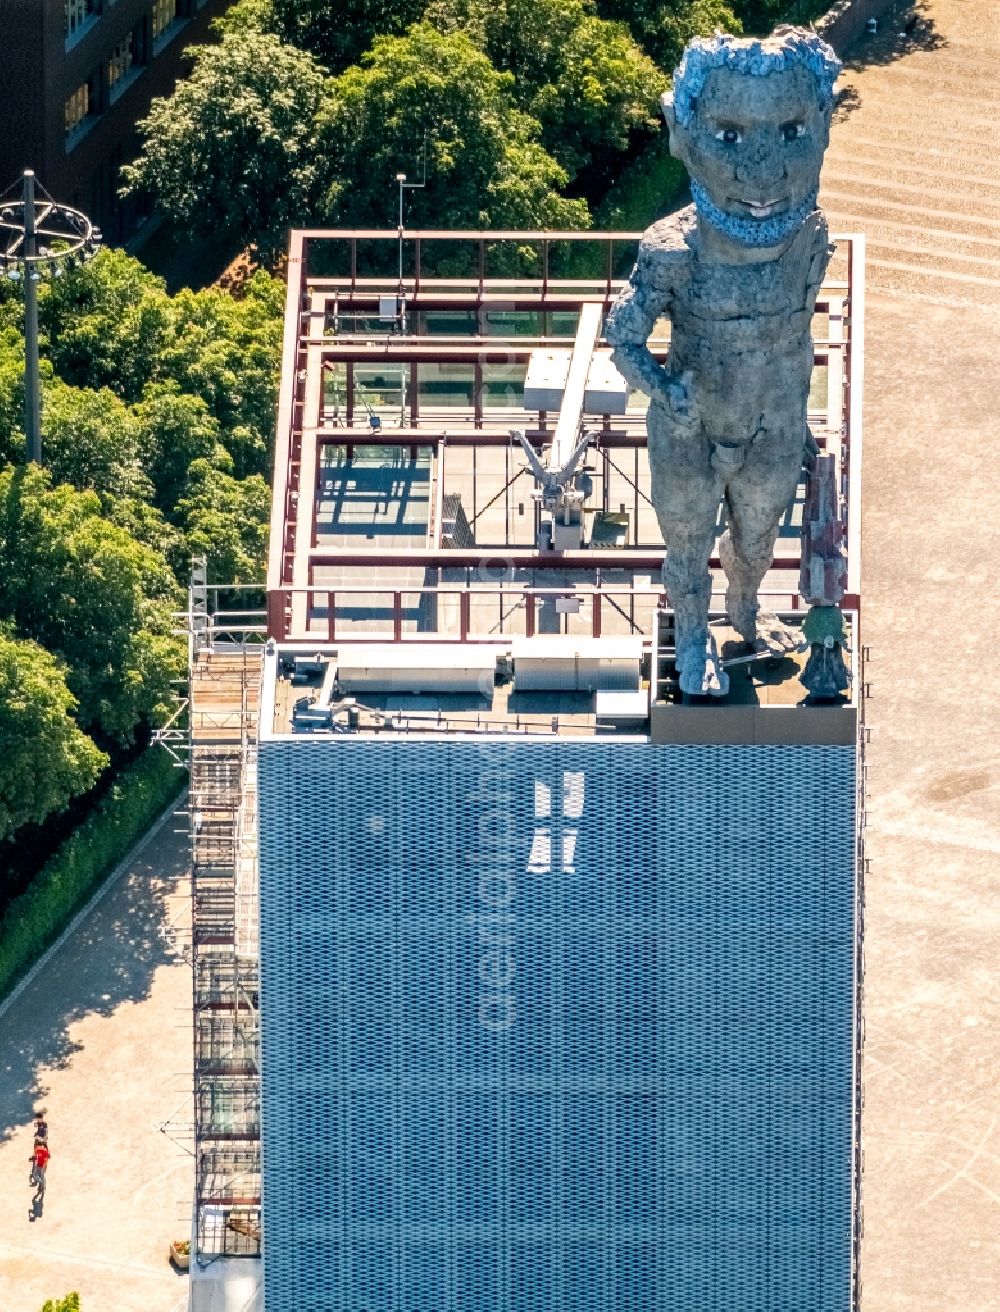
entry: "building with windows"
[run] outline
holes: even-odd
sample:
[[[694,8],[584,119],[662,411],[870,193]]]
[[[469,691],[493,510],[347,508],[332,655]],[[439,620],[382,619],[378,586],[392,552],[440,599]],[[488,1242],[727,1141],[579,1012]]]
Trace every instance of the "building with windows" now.
[[[714,560],[713,629],[732,678],[727,696],[705,703],[682,696],[674,674],[672,617],[660,585],[663,542],[650,501],[645,406],[612,369],[601,326],[637,246],[638,234],[292,233],[265,618],[234,609],[233,592],[200,579],[192,593],[191,782],[194,882],[196,1184],[191,1308],[262,1305],[265,1312],[689,1312],[856,1312],[859,1305],[863,722],[859,516],[863,242],[843,237],[817,305],[810,426],[834,465],[846,538],[849,695],[813,704],[798,681],[805,658],[751,659],[726,625],[718,560]],[[797,624],[803,484],[789,509],[763,590],[772,609]],[[577,447],[583,452],[557,509],[543,475]],[[667,325],[659,324],[650,349],[665,353]]]
[[[0,0],[0,21],[4,38],[0,52],[0,71],[6,90],[0,109],[0,176],[5,186],[30,167],[54,196],[86,212],[112,242],[126,239],[142,219],[135,203],[117,197],[119,168],[136,154],[139,144],[134,124],[145,115],[154,96],[168,95],[182,69],[183,48],[208,38],[210,20],[220,15],[233,0]]]

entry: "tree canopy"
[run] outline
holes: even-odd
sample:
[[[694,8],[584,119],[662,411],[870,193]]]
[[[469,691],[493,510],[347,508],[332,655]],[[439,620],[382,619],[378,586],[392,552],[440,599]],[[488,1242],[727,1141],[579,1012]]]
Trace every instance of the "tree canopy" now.
[[[428,190],[410,192],[410,214],[431,217],[434,226],[580,227],[597,206],[631,159],[660,127],[658,100],[688,40],[717,30],[765,32],[784,11],[783,0],[396,0],[240,0],[215,26],[222,39],[218,48],[194,50],[195,70],[168,101],[156,101],[142,126],[146,139],[143,153],[126,174],[130,188],[145,188],[171,223],[230,235],[234,243],[257,242],[267,259],[283,247],[286,226],[351,222],[368,226],[393,220],[395,172],[417,177],[427,135]]]
[[[57,1300],[47,1300],[40,1312],[81,1312],[80,1295],[74,1291]]]
[[[126,192],[148,191],[169,220],[197,235],[228,233],[239,243],[255,242],[267,251],[284,245],[286,228],[307,210],[312,156],[312,124],[323,86],[323,72],[312,56],[267,33],[251,30],[224,35],[219,45],[192,48],[193,69],[169,99],[154,99],[148,115],[138,126],[145,137],[142,151],[135,162],[123,169]]]
[[[568,175],[540,144],[538,123],[514,105],[512,74],[499,72],[463,31],[441,33],[426,22],[412,26],[404,37],[379,37],[360,63],[329,83],[318,117],[318,156],[324,168],[319,207],[326,222],[362,226],[391,220],[396,198],[394,179],[398,171],[413,173],[426,143],[426,188],[412,191],[408,222],[415,226],[584,228],[590,223],[586,203],[559,194]]]
[[[539,121],[544,146],[572,176],[588,164],[625,151],[631,133],[654,128],[664,76],[632,38],[626,26],[598,18],[591,0],[431,0],[425,18],[441,31],[462,31],[484,52],[497,69],[513,74],[512,92],[519,106]]]
[[[92,787],[108,759],[72,719],[77,703],[67,685],[64,665],[36,642],[14,639],[0,629],[0,842],[8,838],[20,825],[40,822]]]
[[[39,324],[47,342],[46,353],[56,375],[71,387],[110,388],[127,403],[139,401],[146,383],[152,379],[162,345],[170,329],[171,309],[164,282],[123,251],[105,247],[88,265],[71,269],[65,277],[43,283],[39,300]]]
[[[0,464],[19,457],[24,450],[25,438],[22,426],[24,399],[23,387],[24,369],[24,349],[22,333],[12,325],[0,326]]]
[[[155,505],[165,514],[171,515],[187,484],[189,467],[196,461],[211,461],[221,468],[232,468],[232,460],[221,444],[219,425],[201,396],[182,391],[174,381],[148,385],[141,403],[133,411],[140,438],[142,463],[150,478]]]
[[[156,378],[175,382],[181,391],[201,397],[219,426],[220,441],[232,457],[237,476],[269,472],[268,448],[272,439],[278,388],[284,305],[284,283],[259,270],[246,283],[239,299],[214,287],[196,292],[184,289],[172,298],[172,329],[158,353]]]
[[[107,387],[96,389],[69,386],[57,377],[45,386],[43,400],[45,440],[45,462],[55,482],[66,482],[80,490],[92,489],[106,497],[148,496],[152,489],[139,463],[138,427],[133,411]]]
[[[285,40],[311,53],[323,64],[336,73],[357,62],[378,36],[400,34],[421,16],[425,0],[270,0],[273,30]]]
[[[22,464],[23,343],[20,300],[7,283],[0,288],[0,749],[0,843],[25,823],[38,822],[90,787],[109,758],[119,757],[174,710],[173,682],[184,673],[187,652],[173,628],[194,555],[206,554],[211,582],[260,582],[270,498],[267,479],[276,408],[284,298],[282,283],[260,271],[247,281],[239,298],[217,289],[168,294],[164,284],[122,251],[104,250],[92,262],[40,287],[43,467]]]
[[[170,454],[163,426],[173,411],[174,439],[190,447],[190,459],[208,457],[217,443],[229,453],[236,476],[267,472],[277,394],[284,299],[282,283],[260,270],[245,283],[240,300],[215,288],[168,295],[164,283],[123,251],[105,250],[86,265],[43,287],[39,310],[49,361],[58,378],[44,396],[43,427],[58,420],[60,437],[72,419],[86,426],[90,452],[61,455],[57,474],[77,486],[102,489],[124,475],[113,473],[96,429],[120,426],[122,438],[116,460],[119,467],[138,459],[149,474],[151,458],[162,463],[152,471],[156,504],[167,510],[180,492],[180,452]],[[19,426],[21,343],[12,346],[11,395],[5,402],[4,335],[0,327],[0,451],[8,409],[11,453],[19,454],[23,439]],[[64,384],[78,390],[90,389],[102,395],[67,398]],[[127,411],[115,406],[114,397],[130,405]],[[163,462],[170,461],[173,471],[169,476]],[[94,472],[88,482],[88,461]]]
[[[186,494],[177,507],[186,542],[191,553],[206,558],[210,578],[240,584],[262,582],[269,521],[270,491],[267,481],[257,474],[239,480],[214,467],[206,460],[194,461],[189,470]]]
[[[16,632],[39,643],[67,664],[67,685],[79,704],[78,724],[108,744],[130,742],[138,726],[164,718],[170,703],[170,683],[183,671],[183,652],[172,632],[172,609],[180,602],[176,580],[163,557],[102,516],[101,502],[94,492],[78,492],[66,485],[52,488],[48,474],[34,465],[0,471],[0,617],[12,623]]]
[[[635,38],[662,69],[672,73],[686,44],[692,37],[710,35],[717,29],[739,35],[743,29],[740,0],[730,4],[725,0],[596,0],[602,17],[625,22]]]

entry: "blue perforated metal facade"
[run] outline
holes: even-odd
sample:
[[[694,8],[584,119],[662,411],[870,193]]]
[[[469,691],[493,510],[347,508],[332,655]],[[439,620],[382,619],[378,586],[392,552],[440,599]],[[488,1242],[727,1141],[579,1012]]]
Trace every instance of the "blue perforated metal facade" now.
[[[261,971],[265,1312],[847,1312],[851,1305],[854,901],[854,749],[837,747],[667,746],[609,741],[397,740],[387,738],[265,741],[260,748]]]

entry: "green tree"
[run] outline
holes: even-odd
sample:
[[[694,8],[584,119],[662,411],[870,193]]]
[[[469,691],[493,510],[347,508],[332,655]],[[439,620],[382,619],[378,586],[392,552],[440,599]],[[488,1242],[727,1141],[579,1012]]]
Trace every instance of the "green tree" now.
[[[12,326],[2,326],[0,330],[0,464],[22,459],[24,453],[25,439],[23,430],[24,396],[23,386],[24,372],[24,345],[22,331]]]
[[[238,480],[203,459],[191,465],[187,495],[178,503],[178,517],[183,527],[188,557],[203,556],[207,559],[210,580],[214,582],[253,583],[263,582],[270,507],[270,490],[264,478],[256,475]]]
[[[108,388],[123,400],[137,404],[139,454],[148,459],[151,445],[167,439],[142,430],[150,424],[166,423],[167,401],[150,410],[151,399],[170,391],[205,403],[208,423],[218,425],[218,439],[231,454],[237,475],[268,470],[268,447],[273,433],[280,364],[285,289],[279,280],[259,270],[245,284],[238,298],[215,288],[169,296],[163,284],[123,251],[103,253],[84,267],[74,269],[45,292],[44,309],[47,350],[60,378],[77,388]],[[23,343],[18,330],[0,327],[0,453],[20,454],[24,441],[20,428]],[[158,492],[157,504],[169,506],[175,498],[178,456],[172,462],[173,487]],[[202,435],[186,435],[197,444],[191,459],[209,454]],[[185,422],[195,423],[193,411]]]
[[[572,176],[588,164],[602,161],[626,149],[631,133],[655,128],[658,100],[665,81],[663,74],[635,43],[625,25],[597,18],[591,0],[432,0],[425,17],[442,31],[463,30],[488,56],[497,69],[514,74],[512,91],[520,107],[540,121],[543,145]]]
[[[735,34],[741,33],[742,25],[733,5],[724,0],[597,0],[598,10],[604,18],[626,22],[636,39],[661,68],[672,72],[679,60],[684,47],[693,36],[709,36],[717,29]]]
[[[762,35],[769,33],[779,21],[790,22],[799,20],[788,17],[793,6],[789,5],[788,0],[732,0],[732,7],[744,30],[748,33]],[[829,7],[833,0],[821,0],[810,7],[813,15],[819,14]]]
[[[61,1299],[55,1300],[47,1300],[40,1312],[81,1312],[79,1293],[73,1292]]]
[[[421,16],[426,0],[269,0],[273,30],[287,41],[311,54],[329,69],[338,72],[359,61],[375,39],[381,36],[400,34]]]
[[[72,798],[90,789],[109,760],[77,726],[72,716],[78,704],[66,684],[65,669],[59,661],[35,642],[17,640],[0,631],[0,842],[25,823],[38,823],[65,807]]]
[[[173,329],[158,359],[158,376],[175,383],[184,393],[200,396],[219,425],[221,441],[232,457],[236,476],[268,471],[268,449],[273,435],[279,380],[284,307],[284,289],[280,281],[259,270],[248,281],[239,300],[222,290],[182,291],[172,301]]]
[[[143,400],[134,411],[143,466],[153,483],[155,505],[167,516],[172,512],[187,482],[189,466],[196,460],[222,456],[231,468],[232,462],[219,443],[219,425],[202,397],[182,392],[175,381],[147,386]]]
[[[633,132],[651,133],[656,129],[659,98],[665,86],[664,76],[632,39],[626,27],[586,15],[575,27],[563,48],[563,61],[550,82],[540,85],[529,106],[542,125],[544,143],[572,175],[589,165],[606,165],[627,148]]]
[[[277,30],[273,0],[238,0],[222,15],[213,21],[212,28],[220,38],[230,34],[243,35],[253,32],[276,34]]]
[[[226,34],[219,45],[192,48],[193,68],[171,97],[154,100],[148,115],[139,125],[145,139],[140,156],[123,170],[125,194],[147,191],[162,214],[179,227],[187,227],[195,235],[226,235],[240,245],[255,241],[266,254],[283,248],[288,225],[301,222],[308,209],[314,149],[313,126],[325,74],[311,56],[266,33],[251,31]]]
[[[121,250],[104,249],[85,266],[72,269],[62,278],[43,283],[39,304],[39,325],[47,340],[45,351],[58,377],[74,387],[110,388],[126,402],[138,402],[147,383],[152,379],[171,324],[171,303],[163,281],[146,270],[141,263]]]
[[[413,192],[407,221],[413,226],[583,229],[590,223],[586,203],[559,195],[567,174],[540,144],[538,123],[514,105],[512,74],[499,72],[463,32],[442,33],[424,22],[413,26],[404,37],[379,37],[360,63],[330,83],[319,117],[318,157],[326,167],[320,204],[324,220],[336,225],[367,226],[394,220],[395,176],[399,170],[413,172],[426,139],[427,186]]]
[[[148,480],[139,465],[138,430],[133,412],[109,388],[70,387],[56,377],[45,386],[42,407],[43,459],[55,483],[67,482],[79,490],[93,489],[101,494],[106,504],[109,497],[148,496],[151,490]]]
[[[148,547],[171,563],[183,557],[183,539],[181,534],[156,506],[142,496],[104,497],[104,514],[106,519],[123,530],[134,540]],[[188,567],[186,562],[177,577],[183,584],[187,583]]]
[[[128,744],[142,725],[157,723],[169,710],[171,681],[183,670],[183,650],[173,633],[172,608],[179,600],[176,582],[164,558],[103,516],[100,499],[92,492],[78,492],[66,485],[52,488],[47,473],[36,466],[0,471],[0,617],[13,622],[18,633],[39,643],[67,663],[67,685],[79,702],[78,723],[104,743]]]

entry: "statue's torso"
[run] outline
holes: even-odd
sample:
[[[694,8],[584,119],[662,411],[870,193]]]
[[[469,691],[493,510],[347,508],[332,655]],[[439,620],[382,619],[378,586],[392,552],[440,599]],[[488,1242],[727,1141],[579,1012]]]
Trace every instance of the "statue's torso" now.
[[[664,229],[660,246],[656,224],[644,240],[647,273],[666,294],[672,327],[669,370],[676,375],[691,370],[697,409],[707,436],[732,442],[750,440],[758,431],[804,424],[813,358],[811,320],[828,256],[826,228],[821,216],[813,215],[780,256],[755,262],[736,264],[714,262],[702,257],[692,220]]]

